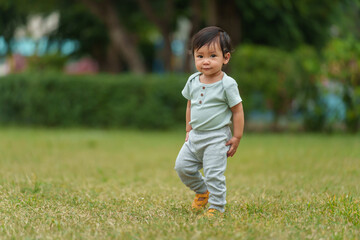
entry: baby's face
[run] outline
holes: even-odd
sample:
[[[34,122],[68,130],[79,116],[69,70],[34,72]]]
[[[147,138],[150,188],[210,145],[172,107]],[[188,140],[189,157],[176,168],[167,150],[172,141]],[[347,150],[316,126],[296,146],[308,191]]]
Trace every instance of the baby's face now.
[[[214,76],[220,72],[218,71],[222,71],[222,67],[223,65],[228,63],[230,58],[230,53],[226,53],[224,57],[220,47],[220,45],[218,41],[215,42],[208,45],[205,45],[200,48],[195,50],[194,53],[194,57],[196,69],[200,72],[209,77]]]

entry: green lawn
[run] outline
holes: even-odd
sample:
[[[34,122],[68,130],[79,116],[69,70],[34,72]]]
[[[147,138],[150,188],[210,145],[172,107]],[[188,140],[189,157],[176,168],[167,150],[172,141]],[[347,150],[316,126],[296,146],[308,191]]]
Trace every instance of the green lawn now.
[[[201,218],[189,210],[193,195],[179,180],[173,168],[175,159],[185,136],[182,131],[158,132],[144,132],[133,130],[89,130],[79,129],[56,130],[17,128],[0,128],[0,239],[222,239],[360,239],[360,136],[344,135],[282,134],[245,134],[235,157],[229,159],[227,171],[227,210],[224,218],[212,220]]]

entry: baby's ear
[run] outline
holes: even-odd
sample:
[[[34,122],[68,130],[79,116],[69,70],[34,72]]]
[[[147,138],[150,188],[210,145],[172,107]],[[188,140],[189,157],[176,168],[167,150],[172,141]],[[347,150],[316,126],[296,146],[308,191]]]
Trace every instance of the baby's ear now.
[[[224,63],[222,64],[227,64],[229,61],[231,57],[231,55],[228,51],[224,56]]]

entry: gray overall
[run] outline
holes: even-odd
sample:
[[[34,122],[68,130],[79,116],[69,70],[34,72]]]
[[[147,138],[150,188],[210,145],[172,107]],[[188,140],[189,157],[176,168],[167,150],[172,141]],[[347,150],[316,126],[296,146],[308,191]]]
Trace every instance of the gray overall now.
[[[175,169],[183,183],[192,190],[198,193],[204,193],[207,189],[210,193],[209,198],[210,208],[213,208],[223,212],[225,211],[226,197],[226,189],[224,172],[227,164],[227,152],[231,146],[225,146],[226,142],[231,139],[232,134],[229,126],[227,126],[216,130],[206,131],[192,130],[190,131],[188,141],[184,143],[177,157],[175,165]],[[204,177],[199,171],[202,167],[204,171]]]

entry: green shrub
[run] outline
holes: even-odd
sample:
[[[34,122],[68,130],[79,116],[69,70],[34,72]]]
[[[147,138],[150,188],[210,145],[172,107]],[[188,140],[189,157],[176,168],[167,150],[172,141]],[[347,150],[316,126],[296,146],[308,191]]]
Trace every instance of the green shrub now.
[[[43,56],[39,56],[35,55],[27,58],[28,68],[28,70],[33,71],[42,71],[47,70],[58,71],[62,71],[68,59],[68,57],[60,54],[48,54]]]
[[[184,123],[186,100],[181,96],[181,91],[186,81],[186,76],[168,75],[104,75],[82,76],[70,76],[58,74],[32,75],[10,75],[0,79],[0,122],[30,125],[57,126],[80,126],[109,127],[132,126],[142,128],[168,128],[175,124]]]
[[[360,103],[360,90],[359,92],[360,84],[360,43],[355,39],[351,37],[344,39],[334,39],[328,44],[324,50],[325,63],[324,66],[325,71],[324,75],[328,78],[333,79],[340,82],[344,85],[345,89],[343,96],[343,100],[346,105],[346,117],[345,121],[348,131],[353,132],[357,132],[360,125],[360,111],[359,107]]]
[[[301,80],[297,86],[296,93],[296,98],[299,109],[303,116],[303,125],[305,130],[312,131],[322,131],[324,128],[326,120],[325,103],[321,97],[321,90],[319,87],[319,77],[321,69],[321,64],[319,56],[315,49],[309,46],[304,45],[297,48],[292,54],[295,61],[300,79]]]
[[[312,47],[304,45],[300,46],[292,52],[285,52],[275,48],[253,45],[241,45],[233,55],[231,62],[232,76],[238,81],[241,93],[246,103],[245,108],[249,113],[253,110],[271,111],[275,114],[274,126],[277,127],[277,121],[279,117],[295,111],[301,115],[304,129],[312,131],[322,131],[326,126],[326,113],[325,108],[326,104],[322,98],[319,86],[321,77],[322,63],[319,54]],[[262,99],[258,97],[262,95]]]
[[[252,110],[255,106],[253,98],[253,93],[261,93],[264,97],[263,110],[268,109],[272,110],[275,115],[274,123],[276,128],[278,116],[288,113],[289,111],[300,81],[294,59],[288,53],[278,49],[263,46],[247,45],[243,45],[233,54],[231,62],[232,75],[239,83],[241,94],[248,103],[247,106],[248,110]]]

